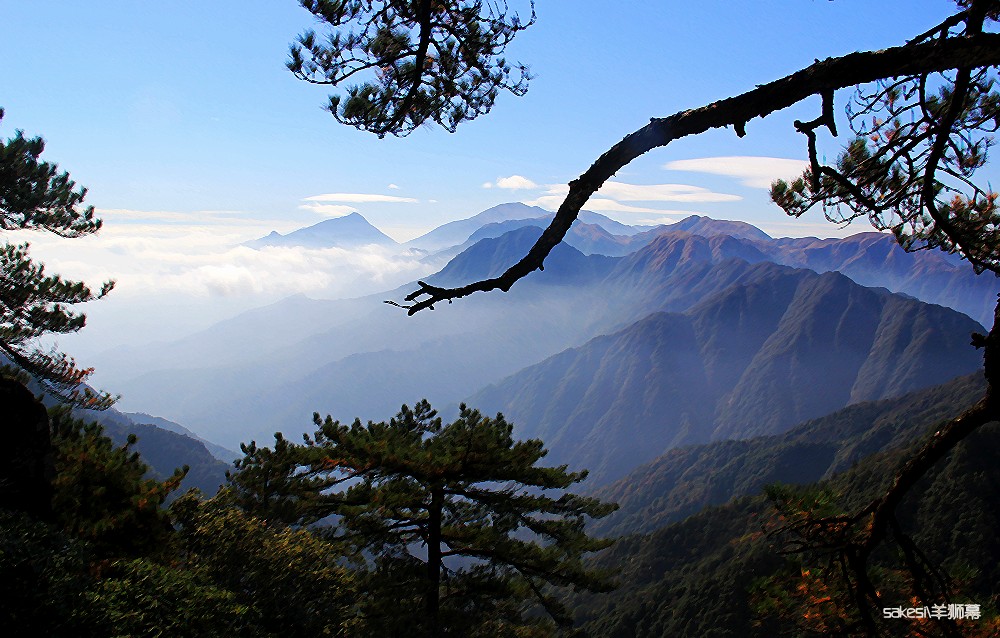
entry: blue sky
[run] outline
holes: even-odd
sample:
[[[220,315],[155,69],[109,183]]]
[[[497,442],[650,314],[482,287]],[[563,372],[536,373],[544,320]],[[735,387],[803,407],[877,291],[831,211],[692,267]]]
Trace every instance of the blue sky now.
[[[288,43],[315,22],[294,0],[48,1],[0,0],[0,105],[6,109],[0,136],[9,137],[16,128],[47,139],[46,155],[90,189],[88,199],[107,220],[102,236],[69,244],[34,236],[32,249],[60,272],[89,280],[118,278],[121,298],[136,297],[157,286],[199,297],[241,297],[243,305],[287,291],[314,292],[338,262],[288,254],[281,268],[228,248],[272,230],[286,231],[355,209],[397,240],[406,240],[450,220],[468,217],[499,202],[524,201],[555,207],[562,185],[582,173],[605,149],[652,118],[740,93],[810,64],[814,59],[900,44],[948,15],[955,5],[943,0],[807,0],[607,2],[592,0],[539,0],[537,24],[514,40],[507,57],[529,64],[535,77],[525,98],[502,95],[491,114],[460,126],[455,134],[429,127],[402,139],[383,139],[340,125],[321,109],[329,90],[297,81],[285,68]],[[714,131],[647,154],[624,169],[590,207],[626,223],[670,222],[692,213],[750,221],[774,235],[840,235],[865,229],[838,230],[821,219],[788,220],[768,202],[766,186],[772,176],[794,172],[805,157],[805,139],[793,132],[792,120],[814,118],[819,103],[810,103],[749,123],[743,140],[730,131]],[[406,281],[414,266],[384,259],[371,269],[396,275],[372,284]],[[287,284],[293,272],[305,283]],[[525,9],[528,3],[511,0],[511,7]],[[839,110],[849,94],[838,93]],[[271,283],[259,270],[272,270]]]
[[[1,133],[8,136],[15,127],[47,138],[48,155],[90,188],[90,202],[102,210],[187,213],[230,211],[287,228],[318,220],[316,212],[301,210],[304,198],[329,193],[370,193],[417,199],[418,203],[349,203],[400,240],[503,201],[535,199],[542,191],[486,190],[481,185],[516,174],[539,184],[563,184],[583,171],[602,151],[650,118],[719,99],[792,72],[817,58],[897,44],[947,14],[952,4],[944,1],[804,0],[613,3],[573,0],[541,0],[538,23],[514,42],[509,57],[528,63],[536,76],[526,97],[501,96],[492,114],[461,127],[454,135],[432,127],[402,139],[379,139],[340,125],[320,109],[328,90],[297,81],[284,67],[289,41],[314,21],[294,0],[32,2],[0,0],[1,104],[8,110]],[[639,184],[685,183],[743,198],[726,202],[646,202],[642,208],[739,217],[774,227],[785,222],[766,202],[766,191],[701,173],[666,171],[661,166],[674,160],[736,155],[803,159],[804,141],[791,130],[792,111],[751,123],[744,141],[727,131],[711,133],[650,154],[623,171],[618,181]],[[618,212],[615,217],[630,223],[658,215]],[[147,219],[139,215],[113,215],[116,223]]]

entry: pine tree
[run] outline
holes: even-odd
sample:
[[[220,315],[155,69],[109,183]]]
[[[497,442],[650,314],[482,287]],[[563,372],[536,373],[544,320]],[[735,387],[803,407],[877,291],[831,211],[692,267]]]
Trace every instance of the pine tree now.
[[[101,424],[75,419],[65,405],[51,410],[52,443],[56,450],[53,507],[56,522],[73,536],[87,541],[105,557],[130,557],[155,555],[164,552],[171,529],[170,521],[162,507],[169,494],[178,488],[188,470],[187,466],[176,469],[173,475],[162,481],[148,477],[149,468],[132,448],[136,441],[135,435],[130,435],[125,445],[117,446],[106,436]]]
[[[526,66],[507,62],[502,53],[514,36],[534,23],[534,6],[528,21],[523,23],[516,13],[509,15],[504,2],[441,2],[421,1],[345,2],[326,0],[300,0],[300,4],[332,30],[327,38],[318,37],[314,31],[306,31],[290,49],[289,69],[299,78],[312,83],[341,87],[348,81],[360,82],[347,88],[346,99],[339,95],[331,96],[327,108],[338,121],[375,133],[381,138],[387,134],[405,136],[426,122],[435,122],[453,133],[459,124],[490,111],[501,88],[519,96],[526,93],[530,75]]]
[[[113,400],[106,394],[99,395],[81,386],[92,370],[78,368],[73,358],[55,350],[46,351],[37,346],[37,339],[45,334],[75,332],[85,325],[85,315],[71,311],[66,306],[101,298],[113,288],[113,281],[106,282],[96,294],[83,283],[63,279],[56,275],[46,274],[43,265],[33,262],[28,255],[29,243],[15,244],[6,243],[0,249],[0,360],[4,359],[37,380],[45,390],[75,404],[98,409],[109,406]],[[0,230],[38,230],[51,232],[61,237],[74,238],[96,233],[101,228],[101,220],[95,218],[93,206],[82,206],[87,189],[77,187],[66,172],[59,172],[56,165],[39,160],[45,144],[41,138],[25,138],[20,130],[14,137],[0,143]],[[0,108],[0,121],[5,112]]]
[[[542,622],[524,618],[525,604],[540,603],[558,623],[570,622],[564,610],[547,589],[551,586],[569,586],[598,591],[610,587],[601,575],[583,567],[582,555],[608,547],[610,541],[588,537],[584,529],[586,517],[603,517],[617,507],[564,491],[585,478],[586,472],[568,472],[566,467],[537,467],[546,452],[540,440],[514,441],[511,425],[500,414],[492,419],[462,405],[458,419],[446,425],[425,400],[410,409],[406,406],[389,422],[347,425],[315,414],[316,434],[297,447],[284,442],[282,460],[294,451],[302,461],[295,467],[285,464],[282,485],[297,482],[314,491],[314,498],[301,499],[299,490],[288,490],[288,502],[302,504],[300,522],[336,514],[338,522],[329,535],[370,560],[371,597],[366,603],[367,622],[382,635],[501,635],[517,627]],[[275,456],[258,454],[245,460],[232,479],[237,494],[253,493],[262,487],[260,466]],[[269,498],[279,516],[287,516],[287,504]],[[266,502],[250,499],[261,508]]]

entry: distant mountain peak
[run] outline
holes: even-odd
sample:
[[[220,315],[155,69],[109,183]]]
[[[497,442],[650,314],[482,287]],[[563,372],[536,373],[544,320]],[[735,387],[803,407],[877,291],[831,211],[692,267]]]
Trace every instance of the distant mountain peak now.
[[[456,285],[463,282],[498,276],[519,260],[543,233],[541,228],[529,225],[511,230],[497,237],[488,237],[477,241],[451,260],[443,269],[428,279],[437,285]],[[572,246],[561,243],[554,249],[546,263],[544,273],[540,271],[529,276],[533,280],[554,284],[578,283],[604,276],[616,262],[615,258],[599,255],[587,256]]]
[[[509,202],[494,206],[471,217],[446,223],[407,243],[407,245],[429,251],[437,251],[457,246],[469,240],[471,236],[490,224],[507,224],[520,221],[521,225],[529,220],[532,225],[546,226],[553,216],[553,212],[520,202]],[[631,236],[648,230],[653,227],[626,225],[598,213],[582,209],[578,216],[579,222],[599,226],[612,235],[620,235]]]
[[[714,219],[706,216],[691,215],[674,224],[668,225],[663,228],[664,232],[680,230],[703,236],[726,235],[736,238],[767,241],[772,239],[768,234],[751,224],[740,221]]]
[[[307,227],[299,229],[285,235],[273,231],[264,237],[247,242],[243,245],[256,249],[271,246],[315,248],[351,248],[369,245],[394,246],[398,243],[383,233],[369,222],[359,212],[353,212],[345,216],[327,219]]]

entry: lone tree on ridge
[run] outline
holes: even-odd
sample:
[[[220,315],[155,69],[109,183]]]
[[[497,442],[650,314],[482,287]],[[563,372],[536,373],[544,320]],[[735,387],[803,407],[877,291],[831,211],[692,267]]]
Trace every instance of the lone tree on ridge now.
[[[227,497],[248,513],[281,526],[309,524],[335,514],[339,522],[328,529],[328,540],[343,543],[369,564],[370,596],[361,605],[366,624],[379,635],[420,636],[457,635],[496,636],[540,624],[543,618],[526,612],[540,604],[558,624],[572,624],[559,601],[548,591],[549,585],[606,592],[611,587],[601,574],[584,566],[582,556],[609,547],[611,540],[591,538],[584,529],[586,518],[602,518],[618,507],[565,491],[588,473],[536,465],[547,453],[540,440],[517,441],[512,437],[513,426],[500,415],[492,419],[462,405],[458,419],[446,425],[425,399],[386,422],[345,424],[314,414],[316,433],[297,446],[277,435],[274,449],[248,444],[230,479],[232,488]]]

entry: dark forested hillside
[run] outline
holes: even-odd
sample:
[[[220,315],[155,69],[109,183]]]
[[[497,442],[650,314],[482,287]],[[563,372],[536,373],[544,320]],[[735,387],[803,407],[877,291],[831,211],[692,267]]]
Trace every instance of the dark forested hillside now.
[[[195,438],[148,423],[139,422],[113,409],[102,412],[83,412],[84,420],[95,420],[103,426],[105,435],[118,445],[124,445],[132,434],[137,438],[132,449],[139,453],[143,461],[149,468],[151,476],[162,480],[171,476],[177,468],[188,466],[188,472],[181,483],[180,493],[195,487],[208,496],[214,495],[226,481],[226,472],[232,468],[231,464],[220,460],[211,454],[204,443]]]
[[[664,636],[751,636],[802,635],[804,618],[784,615],[773,604],[775,583],[791,583],[793,590],[802,572],[811,568],[797,555],[781,556],[782,536],[769,534],[780,526],[773,504],[761,493],[705,510],[648,534],[624,537],[594,561],[596,565],[616,571],[621,587],[604,597],[578,596],[573,602],[589,636],[653,638]],[[1000,542],[994,531],[1000,526],[1000,512],[991,503],[1000,488],[1000,471],[995,451],[1000,443],[1000,427],[994,424],[971,437],[935,466],[904,504],[899,515],[900,525],[933,563],[943,565],[960,579],[962,602],[981,604],[985,610],[996,605],[1000,591]],[[845,473],[808,489],[830,489],[842,507],[856,507],[886,487],[912,445],[865,458]],[[930,419],[920,424],[905,413],[905,405],[899,404],[883,413],[882,437],[929,429],[941,417],[961,411],[970,389],[968,381],[935,391],[938,401],[919,402],[912,407]],[[858,427],[849,423],[853,415],[865,422],[873,405],[834,415],[827,424],[836,429]],[[915,626],[902,619],[887,627],[887,635],[913,635]],[[886,591],[885,606],[911,606],[911,600],[891,598]],[[988,635],[988,624],[969,621],[964,627]],[[893,554],[879,554],[879,565],[893,565]],[[653,503],[652,510],[670,504]]]
[[[878,452],[903,447],[924,435],[927,425],[953,417],[981,396],[985,386],[981,373],[977,372],[936,387],[911,393],[895,398],[859,403],[801,424],[782,434],[739,440],[729,440],[673,449],[649,464],[637,468],[615,483],[595,491],[599,498],[619,503],[620,509],[609,517],[595,522],[593,528],[603,534],[618,535],[648,532],[683,519],[709,506],[720,505],[734,498],[756,494],[772,483],[798,484],[813,483],[849,469],[863,459]]]

